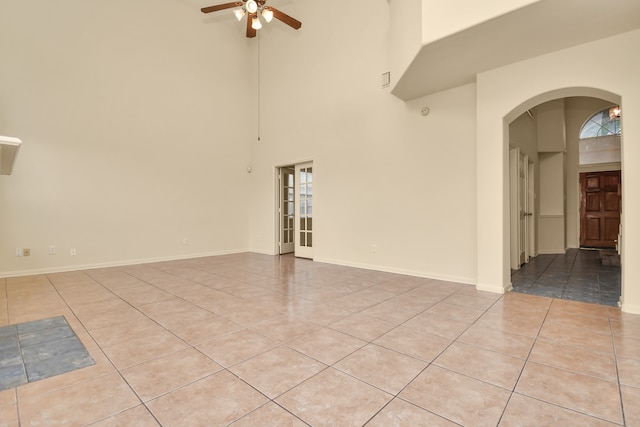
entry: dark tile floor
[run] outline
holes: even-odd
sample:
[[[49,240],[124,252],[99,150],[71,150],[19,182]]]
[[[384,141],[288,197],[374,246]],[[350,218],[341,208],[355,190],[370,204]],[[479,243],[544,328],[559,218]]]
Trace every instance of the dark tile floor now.
[[[0,391],[68,372],[96,364],[68,324],[63,315],[57,317],[0,327]]]
[[[514,292],[592,303],[617,306],[621,291],[620,270],[619,266],[602,265],[600,250],[580,249],[569,249],[566,254],[542,254],[533,258],[519,270],[512,271],[512,284]]]

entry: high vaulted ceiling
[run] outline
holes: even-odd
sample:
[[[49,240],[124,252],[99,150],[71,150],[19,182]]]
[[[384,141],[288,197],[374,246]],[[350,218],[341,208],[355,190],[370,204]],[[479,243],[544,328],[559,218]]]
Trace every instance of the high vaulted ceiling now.
[[[415,57],[391,91],[394,95],[406,101],[440,91],[474,82],[477,74],[499,67],[566,48],[640,28],[640,0],[543,0],[422,46]],[[606,52],[593,52],[593,61],[610,61],[614,64],[616,58],[608,58]],[[631,56],[638,52],[629,52]]]

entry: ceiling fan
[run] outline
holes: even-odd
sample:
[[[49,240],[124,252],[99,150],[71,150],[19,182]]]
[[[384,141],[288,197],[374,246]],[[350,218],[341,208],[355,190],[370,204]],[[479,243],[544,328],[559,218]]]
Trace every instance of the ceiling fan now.
[[[246,37],[251,38],[256,36],[256,31],[262,27],[260,16],[268,23],[275,18],[297,30],[303,26],[301,22],[275,8],[266,5],[267,0],[244,0],[226,3],[201,8],[202,13],[209,13],[227,9],[236,8],[234,14],[239,21],[247,14],[247,22]]]

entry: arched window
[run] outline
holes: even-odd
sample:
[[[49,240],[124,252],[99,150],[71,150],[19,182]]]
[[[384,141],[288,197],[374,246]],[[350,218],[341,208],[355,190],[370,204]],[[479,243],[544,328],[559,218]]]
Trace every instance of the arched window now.
[[[580,135],[580,139],[591,138],[612,135],[620,135],[621,131],[620,124],[620,117],[621,111],[619,106],[615,106],[601,111],[592,116],[582,127]]]
[[[620,138],[621,132],[620,121],[621,111],[619,105],[600,111],[587,120],[581,129],[580,133],[579,150],[579,165],[587,165],[603,163],[612,163],[621,161],[621,149]]]

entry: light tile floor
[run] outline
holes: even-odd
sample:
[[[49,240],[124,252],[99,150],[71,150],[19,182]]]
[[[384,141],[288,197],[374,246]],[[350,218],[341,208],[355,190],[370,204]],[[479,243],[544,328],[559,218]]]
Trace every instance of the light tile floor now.
[[[0,426],[54,425],[131,426],[455,426],[585,426],[640,425],[640,316],[625,314],[617,308],[516,293],[500,295],[476,291],[472,286],[311,262],[286,256],[276,257],[248,253],[188,260],[15,278],[0,279],[0,326],[64,315],[95,361],[96,365],[0,392]]]

